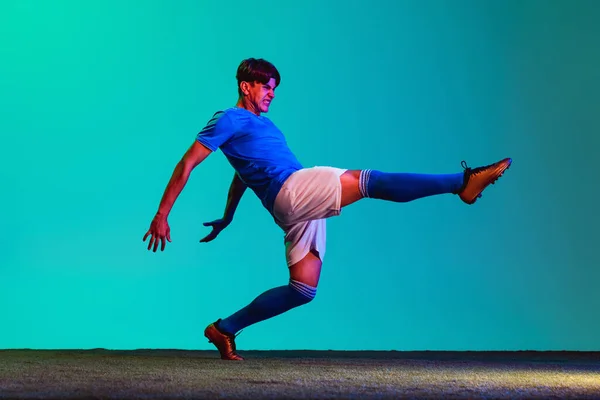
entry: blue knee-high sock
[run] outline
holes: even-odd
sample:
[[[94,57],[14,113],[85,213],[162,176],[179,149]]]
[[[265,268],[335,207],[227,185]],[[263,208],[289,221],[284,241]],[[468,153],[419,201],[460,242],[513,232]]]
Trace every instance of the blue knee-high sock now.
[[[462,188],[464,175],[464,172],[453,174],[426,174],[404,173],[388,173],[375,170],[362,170],[360,174],[359,183],[361,194],[365,197],[387,200],[397,202],[407,202],[424,197],[428,196],[451,193],[456,193]]]
[[[246,327],[258,322],[274,317],[291,309],[310,302],[316,296],[316,288],[294,280],[290,280],[289,284],[271,289],[263,293],[256,298],[248,305],[227,318],[221,320],[218,324],[219,329],[228,333],[233,334]]]

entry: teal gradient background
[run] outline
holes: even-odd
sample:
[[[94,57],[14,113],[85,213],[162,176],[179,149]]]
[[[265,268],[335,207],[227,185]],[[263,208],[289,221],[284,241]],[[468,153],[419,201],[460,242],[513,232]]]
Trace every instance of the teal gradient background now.
[[[459,172],[461,159],[476,167],[512,156],[514,165],[474,206],[467,206],[452,195],[433,197],[402,205],[364,199],[328,222],[328,248],[316,299],[308,305],[248,328],[237,338],[239,349],[502,350],[600,350],[600,275],[598,197],[600,74],[600,3],[593,1],[344,1],[209,2],[205,1],[100,2],[7,0],[0,4],[0,108],[2,201],[0,268],[1,348],[159,348],[212,349],[201,334],[206,325],[237,310],[265,290],[288,282],[282,234],[251,192],[242,199],[234,223],[212,244],[198,243],[209,231],[201,223],[221,216],[233,171],[219,151],[195,170],[169,217],[172,241],[164,252],[150,253],[142,241],[177,162],[215,111],[236,104],[235,70],[242,58],[263,57],[277,65],[283,78],[268,116],[281,128],[302,164],[429,173]]]

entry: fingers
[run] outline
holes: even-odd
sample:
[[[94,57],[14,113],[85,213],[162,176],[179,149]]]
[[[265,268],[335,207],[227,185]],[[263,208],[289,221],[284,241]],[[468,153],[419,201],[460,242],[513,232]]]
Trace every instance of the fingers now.
[[[202,242],[209,242],[213,240],[217,235],[216,236],[215,230],[208,235],[199,241]]]
[[[148,250],[151,250],[151,248],[155,239],[154,236],[151,236],[148,246]]]
[[[149,236],[150,238],[147,250],[156,252],[160,244],[161,251],[164,251],[167,241],[171,242],[170,230],[167,224],[166,228],[166,232],[163,234],[159,234],[157,231],[163,230],[152,226],[146,233],[143,238],[144,243]]]
[[[170,234],[167,234],[167,236],[158,237],[152,236],[151,237],[149,241],[147,249],[156,252],[160,243],[160,247],[161,251],[164,251],[166,247],[166,243],[167,239],[170,243],[171,241]],[[145,235],[147,236],[144,236],[144,242],[147,237],[149,235]]]
[[[213,226],[218,225],[223,223],[223,220],[221,219],[217,219],[209,222],[204,222],[203,225],[206,226]]]

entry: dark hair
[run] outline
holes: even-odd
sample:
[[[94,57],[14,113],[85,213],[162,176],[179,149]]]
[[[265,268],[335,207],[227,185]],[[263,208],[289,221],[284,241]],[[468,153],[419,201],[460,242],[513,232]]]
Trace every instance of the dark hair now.
[[[257,82],[265,84],[272,78],[276,80],[276,86],[278,86],[280,82],[280,75],[276,67],[271,63],[263,59],[248,58],[242,61],[238,67],[236,77],[238,85],[238,92],[241,97],[242,93],[240,87],[240,83],[244,81],[252,83]]]

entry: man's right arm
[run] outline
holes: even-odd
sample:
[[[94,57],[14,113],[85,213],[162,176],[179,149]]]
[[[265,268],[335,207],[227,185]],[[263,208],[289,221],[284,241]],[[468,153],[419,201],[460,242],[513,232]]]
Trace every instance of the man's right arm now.
[[[183,189],[193,169],[208,157],[213,152],[196,140],[193,143],[176,166],[170,180],[167,185],[160,203],[156,216],[162,218],[167,218],[177,198]]]

